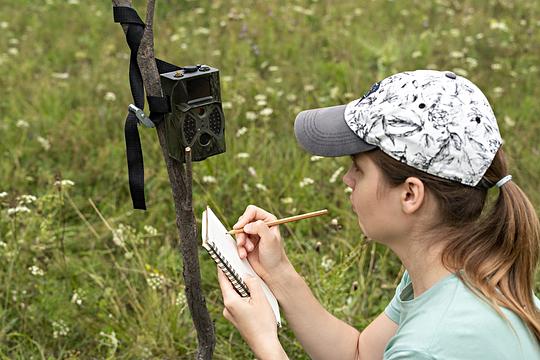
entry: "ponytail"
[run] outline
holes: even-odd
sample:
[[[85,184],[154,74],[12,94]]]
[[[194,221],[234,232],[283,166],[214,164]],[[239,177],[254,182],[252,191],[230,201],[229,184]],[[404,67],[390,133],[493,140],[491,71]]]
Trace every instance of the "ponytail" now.
[[[533,295],[534,282],[540,251],[540,223],[534,208],[522,190],[512,181],[507,182],[499,188],[492,189],[499,192],[494,204],[485,207],[488,196],[488,186],[473,187],[433,176],[397,161],[377,149],[367,153],[382,171],[386,183],[393,187],[403,183],[407,177],[414,176],[420,179],[437,201],[440,212],[440,222],[436,225],[444,235],[445,244],[441,256],[442,265],[452,271],[478,296],[492,306],[497,313],[510,323],[498,306],[503,306],[511,310],[522,319],[540,344],[540,312],[534,304]],[[494,184],[508,174],[506,160],[501,147],[484,176],[482,184]]]
[[[534,208],[523,191],[512,180],[499,187],[499,195],[490,210],[471,226],[468,226],[468,234],[448,243],[442,254],[443,265],[453,267],[460,266],[464,270],[463,275],[457,274],[471,290],[488,302],[504,319],[508,320],[497,306],[503,306],[511,310],[522,319],[540,343],[540,312],[536,307],[533,297],[534,282],[540,251],[540,223]],[[490,181],[495,182],[506,174],[506,162],[501,148],[485,177]]]

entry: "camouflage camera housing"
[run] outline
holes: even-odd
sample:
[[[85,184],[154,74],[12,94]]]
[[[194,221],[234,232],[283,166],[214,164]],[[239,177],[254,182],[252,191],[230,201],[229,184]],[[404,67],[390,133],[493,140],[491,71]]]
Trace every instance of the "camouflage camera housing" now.
[[[183,66],[179,70],[160,74],[161,82],[164,95],[169,97],[171,111],[165,118],[167,147],[170,156],[181,162],[185,162],[185,147],[191,147],[192,161],[201,161],[211,156],[226,152],[224,131],[225,125],[220,92],[219,70],[206,65]]]

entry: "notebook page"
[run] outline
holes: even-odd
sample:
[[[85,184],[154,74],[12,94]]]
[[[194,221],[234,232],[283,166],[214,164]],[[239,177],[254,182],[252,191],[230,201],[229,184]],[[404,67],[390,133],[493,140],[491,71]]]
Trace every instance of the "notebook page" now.
[[[281,327],[281,324],[279,308],[277,300],[263,280],[258,276],[246,259],[242,259],[239,257],[235,239],[229,234],[227,234],[227,230],[212,211],[208,206],[202,216],[202,230],[201,234],[203,238],[203,242],[207,239],[208,243],[212,243],[220,252],[223,258],[227,260],[231,266],[244,279],[246,274],[250,274],[258,279],[276,317],[277,324]],[[208,212],[208,226],[206,226],[206,212]]]

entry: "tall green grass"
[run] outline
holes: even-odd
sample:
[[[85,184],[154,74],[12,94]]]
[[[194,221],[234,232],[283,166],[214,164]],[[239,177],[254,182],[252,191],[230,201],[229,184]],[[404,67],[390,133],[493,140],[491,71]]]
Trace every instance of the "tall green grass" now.
[[[398,260],[388,249],[365,241],[350,208],[340,172],[335,183],[329,180],[349,159],[313,159],[296,145],[292,128],[295,116],[300,110],[344,103],[360,96],[375,82],[395,72],[424,68],[452,70],[469,78],[483,89],[495,109],[514,181],[526,191],[537,208],[540,203],[540,144],[539,101],[540,4],[536,1],[311,1],[157,1],[154,32],[157,57],[179,65],[207,63],[220,69],[226,120],[227,153],[194,164],[194,209],[198,215],[208,203],[230,227],[250,202],[282,216],[328,207],[331,215],[281,227],[288,255],[325,308],[361,330],[385,308],[403,271]],[[111,1],[42,1],[0,0],[0,156],[0,356],[7,359],[168,358],[194,358],[196,337],[183,294],[182,264],[169,183],[154,129],[140,130],[145,162],[148,212],[133,211],[128,191],[123,125],[130,98],[127,72],[129,52],[120,26],[112,21]],[[254,357],[233,326],[222,317],[222,302],[213,261],[201,250],[202,281],[208,307],[216,326],[216,359],[241,359]],[[308,358],[286,324],[279,337],[291,359]],[[144,19],[146,2],[137,0],[134,5]],[[7,213],[19,205],[27,207],[16,214]],[[313,184],[301,186],[305,178],[313,179]]]

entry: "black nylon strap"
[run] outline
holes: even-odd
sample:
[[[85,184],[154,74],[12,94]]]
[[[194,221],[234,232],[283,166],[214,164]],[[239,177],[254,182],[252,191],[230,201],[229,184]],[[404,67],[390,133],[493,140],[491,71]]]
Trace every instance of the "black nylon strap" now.
[[[113,17],[115,22],[128,26],[126,33],[126,40],[131,51],[129,72],[130,88],[132,93],[134,105],[143,111],[144,107],[144,89],[142,76],[137,63],[137,53],[144,31],[145,25],[134,9],[130,7],[117,6],[113,8]],[[128,169],[129,185],[134,209],[139,209],[146,210],[144,187],[144,166],[142,150],[138,130],[138,124],[139,122],[134,113],[128,112],[124,128]],[[147,99],[150,110],[149,118],[157,126],[164,118],[164,114],[171,112],[168,97],[160,97],[148,96]],[[158,59],[156,59],[156,63],[159,73],[175,71],[182,68]]]
[[[113,13],[114,21],[128,26],[126,33],[126,40],[131,51],[129,73],[130,88],[132,93],[134,105],[141,109],[144,109],[144,90],[142,78],[136,59],[137,53],[144,31],[144,24],[134,9],[129,7],[113,7]],[[124,129],[130,193],[134,208],[139,209],[146,210],[144,190],[144,167],[142,151],[137,125],[138,121],[134,113],[128,112],[125,123]]]

